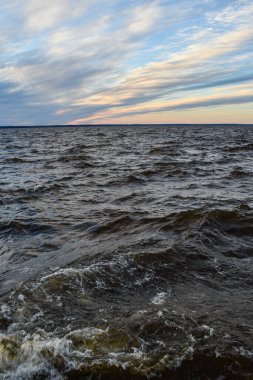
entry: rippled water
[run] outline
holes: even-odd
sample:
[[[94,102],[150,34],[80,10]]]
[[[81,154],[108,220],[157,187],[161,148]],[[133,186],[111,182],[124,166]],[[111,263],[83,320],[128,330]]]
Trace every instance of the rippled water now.
[[[117,127],[61,128],[0,130],[0,237],[1,241],[0,252],[0,379],[153,379],[253,379],[253,127],[155,126],[150,127]]]

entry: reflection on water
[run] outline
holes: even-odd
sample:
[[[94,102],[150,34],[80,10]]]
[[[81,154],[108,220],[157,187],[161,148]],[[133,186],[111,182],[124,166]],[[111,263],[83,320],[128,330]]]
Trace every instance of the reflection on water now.
[[[253,265],[253,155],[253,127],[178,127],[154,126],[150,127],[117,127],[61,128],[0,130],[0,237],[1,241],[0,252],[0,379],[148,379],[152,378],[175,379],[251,379],[253,375],[253,309],[252,305],[253,287],[252,273]]]

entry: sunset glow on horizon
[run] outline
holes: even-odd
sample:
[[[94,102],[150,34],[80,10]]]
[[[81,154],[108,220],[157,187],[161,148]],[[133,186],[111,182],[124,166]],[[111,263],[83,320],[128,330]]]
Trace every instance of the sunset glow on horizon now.
[[[8,125],[102,124],[181,123],[253,123],[253,5],[252,0],[180,0],[176,2],[171,0],[131,0],[127,2],[120,0],[78,0],[74,2],[67,0],[25,0],[21,2],[14,0],[4,1],[0,4],[0,41],[1,45],[0,96],[1,126]]]

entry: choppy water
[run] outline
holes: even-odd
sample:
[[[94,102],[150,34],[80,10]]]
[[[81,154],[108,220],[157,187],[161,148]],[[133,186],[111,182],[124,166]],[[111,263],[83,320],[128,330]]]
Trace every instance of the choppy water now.
[[[253,379],[253,127],[176,127],[154,126],[142,127],[61,128],[0,130],[0,240],[0,292],[1,296],[0,319],[0,379],[153,379]]]

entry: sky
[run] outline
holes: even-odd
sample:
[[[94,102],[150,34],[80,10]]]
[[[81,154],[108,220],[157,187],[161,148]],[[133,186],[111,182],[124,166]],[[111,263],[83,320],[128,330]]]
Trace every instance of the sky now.
[[[163,123],[253,123],[253,0],[75,0],[0,0],[0,125],[110,124]]]

